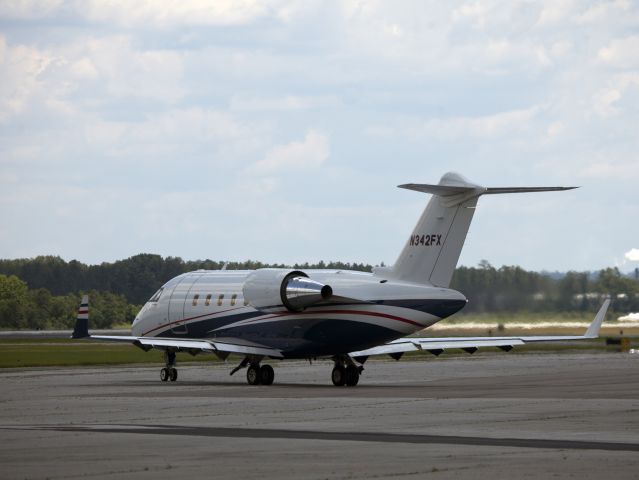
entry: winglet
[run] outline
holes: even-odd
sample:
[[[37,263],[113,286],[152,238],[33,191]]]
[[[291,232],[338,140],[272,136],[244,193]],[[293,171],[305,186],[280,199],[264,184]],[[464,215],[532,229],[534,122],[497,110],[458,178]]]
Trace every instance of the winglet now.
[[[88,295],[83,295],[78,311],[74,328],[71,338],[76,339],[82,338],[86,338],[90,336],[88,332],[88,319],[89,315],[88,302]]]
[[[584,336],[586,338],[597,338],[603,321],[605,317],[611,301],[610,298],[606,298],[600,309],[592,322],[588,328]]]

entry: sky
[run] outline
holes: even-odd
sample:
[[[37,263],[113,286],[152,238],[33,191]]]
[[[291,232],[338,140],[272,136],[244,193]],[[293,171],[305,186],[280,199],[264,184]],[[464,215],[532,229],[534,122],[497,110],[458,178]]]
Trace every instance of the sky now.
[[[615,266],[629,272],[639,265],[639,2],[525,1],[370,1],[200,0],[126,1],[2,0],[0,8],[0,259],[54,255],[96,264],[146,252],[189,259],[244,260],[291,263],[335,260],[392,265],[428,200],[428,195],[395,188],[401,183],[437,183],[445,172],[454,171],[483,186],[581,186],[566,192],[481,197],[459,264],[475,267],[483,259],[496,266],[518,265],[531,270],[592,270]]]

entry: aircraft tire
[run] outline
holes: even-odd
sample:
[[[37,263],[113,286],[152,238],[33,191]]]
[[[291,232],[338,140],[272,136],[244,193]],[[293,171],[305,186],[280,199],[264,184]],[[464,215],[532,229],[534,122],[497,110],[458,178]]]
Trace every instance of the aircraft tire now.
[[[169,373],[169,377],[171,382],[175,382],[177,380],[178,376],[178,372],[176,368],[170,368]]]
[[[162,368],[160,372],[160,378],[162,382],[164,382],[168,381],[170,374],[169,375],[169,370],[166,368]]]
[[[341,366],[335,366],[332,371],[331,376],[331,380],[335,386],[344,386],[346,382],[346,369]]]
[[[247,381],[249,385],[259,385],[260,383],[260,369],[259,365],[250,365],[247,370]]]
[[[345,384],[350,387],[355,386],[358,384],[360,374],[356,366],[351,365],[346,367],[345,376]]]
[[[259,370],[259,380],[262,385],[270,385],[273,383],[275,374],[273,368],[269,365],[262,365]]]

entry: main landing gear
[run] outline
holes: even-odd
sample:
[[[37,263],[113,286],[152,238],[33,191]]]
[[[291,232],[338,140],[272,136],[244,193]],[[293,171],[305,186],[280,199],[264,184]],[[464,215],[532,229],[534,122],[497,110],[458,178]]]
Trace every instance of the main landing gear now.
[[[247,370],[247,382],[251,385],[270,385],[273,383],[275,374],[273,368],[269,365],[263,365],[255,364],[249,366]]]
[[[238,366],[233,369],[230,373],[231,376],[239,370],[248,366],[246,374],[247,382],[250,385],[270,385],[273,383],[275,375],[273,368],[269,365],[260,365],[260,359],[251,359],[246,356]]]
[[[169,381],[174,382],[178,379],[178,372],[175,366],[176,353],[165,349],[164,356],[166,366],[160,370],[160,377],[161,381],[165,382]]]
[[[335,365],[331,374],[331,380],[335,386],[356,386],[358,383],[360,375],[364,371],[364,366],[356,366],[350,358],[351,357],[340,356],[333,358]]]
[[[335,386],[348,386],[352,387],[358,384],[360,376],[364,369],[364,366],[357,366],[354,362],[352,358],[346,355],[333,356],[334,366],[331,375],[331,380]],[[263,357],[245,357],[240,364],[231,371],[230,375],[234,374],[241,369],[247,368],[246,375],[248,385],[271,385],[274,380],[274,369],[269,365],[261,365],[260,362]]]

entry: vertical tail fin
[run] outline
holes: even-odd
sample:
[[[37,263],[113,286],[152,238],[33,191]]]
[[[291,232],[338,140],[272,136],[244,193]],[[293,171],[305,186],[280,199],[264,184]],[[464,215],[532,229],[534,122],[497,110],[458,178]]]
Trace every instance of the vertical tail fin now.
[[[88,308],[88,295],[83,295],[78,311],[75,324],[73,333],[71,338],[76,339],[89,337],[88,328],[89,309]]]
[[[457,173],[450,172],[445,174],[437,185],[423,184],[405,184],[398,187],[433,194],[412,233],[392,269],[394,277],[403,280],[444,287],[448,287],[457,264],[475,209],[479,196],[487,194],[516,193],[567,190],[577,187],[526,187],[488,188],[473,184]]]

